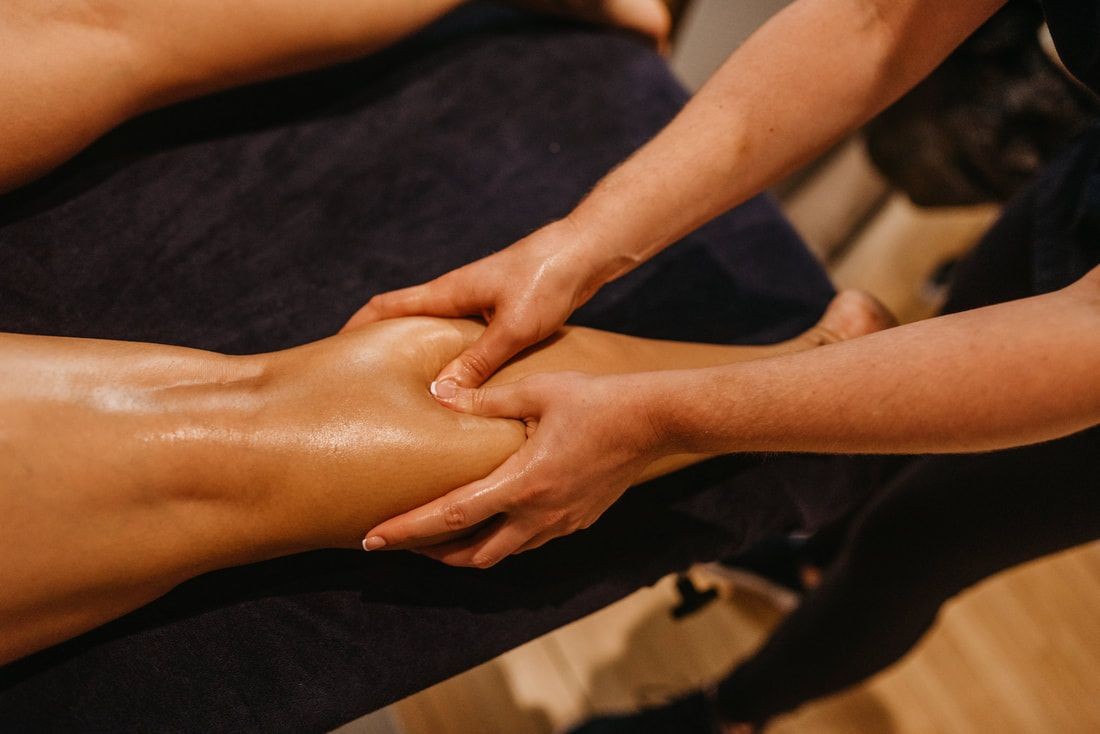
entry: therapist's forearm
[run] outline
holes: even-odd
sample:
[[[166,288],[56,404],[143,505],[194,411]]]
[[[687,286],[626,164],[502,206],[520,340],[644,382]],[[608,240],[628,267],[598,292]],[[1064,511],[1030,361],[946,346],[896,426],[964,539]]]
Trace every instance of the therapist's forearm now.
[[[995,450],[1057,438],[1100,423],[1100,272],[1098,268],[1088,278],[1056,293],[919,322],[806,353],[713,369],[637,376],[639,410],[646,410],[675,451],[710,453],[789,451],[865,453],[921,453]]]
[[[599,184],[569,217],[581,234],[602,280],[616,278],[687,233],[786,176],[891,103],[920,80],[1005,1],[994,0],[959,3],[954,0],[799,0],[773,18],[738,49],[665,130]]]

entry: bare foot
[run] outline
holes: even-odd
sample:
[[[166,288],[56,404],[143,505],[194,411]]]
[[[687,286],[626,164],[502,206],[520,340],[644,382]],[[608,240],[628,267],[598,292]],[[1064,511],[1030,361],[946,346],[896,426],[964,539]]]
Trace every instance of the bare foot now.
[[[840,293],[831,301],[822,317],[816,325],[796,339],[803,348],[821,346],[855,338],[896,326],[897,322],[893,315],[878,301],[872,296],[864,292],[855,290],[847,290]]]
[[[662,50],[667,43],[671,25],[671,17],[667,6],[663,0],[509,0],[515,5],[539,12],[574,18],[587,22],[618,27],[641,35],[652,40]]]

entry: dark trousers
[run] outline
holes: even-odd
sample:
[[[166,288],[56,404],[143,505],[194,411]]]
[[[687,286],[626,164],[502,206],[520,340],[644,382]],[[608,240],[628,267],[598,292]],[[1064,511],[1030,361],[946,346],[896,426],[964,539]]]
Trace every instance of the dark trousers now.
[[[744,662],[719,686],[719,707],[730,720],[759,722],[855,684],[897,662],[930,628],[943,604],[961,591],[999,571],[1100,537],[1100,427],[1039,445],[977,455],[929,456],[910,459],[854,518],[840,552],[821,585],[779,626],[759,652]],[[1070,283],[1097,262],[1094,199],[1100,185],[1095,166],[1098,134],[1087,134],[1030,189],[1009,205],[999,222],[957,269],[946,312],[955,312],[1029,296]]]

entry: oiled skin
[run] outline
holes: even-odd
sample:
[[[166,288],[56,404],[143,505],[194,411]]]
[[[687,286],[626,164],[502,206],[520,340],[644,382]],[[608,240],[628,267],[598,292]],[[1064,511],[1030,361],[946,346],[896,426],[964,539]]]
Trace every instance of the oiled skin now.
[[[471,417],[443,408],[427,390],[437,372],[485,328],[471,321],[412,318],[395,320],[281,352],[242,358],[162,345],[0,334],[0,641],[0,663],[7,662],[106,622],[159,596],[186,579],[208,571],[318,548],[357,548],[365,528],[487,474],[520,446],[527,429],[517,421]],[[772,347],[730,347],[651,341],[574,327],[517,359],[492,378],[498,385],[537,372],[571,369],[602,373],[718,365],[818,344],[815,333]],[[677,456],[649,469],[648,477],[693,460]]]
[[[0,114],[0,192],[11,190],[59,165],[116,125],[143,112],[232,87],[330,65],[379,51],[463,4],[465,0],[263,0],[227,3],[219,0],[4,0],[0,8]],[[517,6],[627,28],[659,40],[668,32],[668,12],[655,0],[513,0]]]

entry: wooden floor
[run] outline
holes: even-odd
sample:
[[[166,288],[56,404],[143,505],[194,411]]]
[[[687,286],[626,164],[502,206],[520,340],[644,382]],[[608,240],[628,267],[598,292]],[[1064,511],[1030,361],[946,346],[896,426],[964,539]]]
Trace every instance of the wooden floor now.
[[[1100,731],[1100,543],[1021,567],[990,580],[947,605],[935,630],[899,665],[850,692],[806,706],[767,729],[772,734],[864,732],[870,734],[1093,734]],[[395,705],[393,712],[407,734],[546,734],[559,731],[594,713],[623,711],[654,703],[715,679],[731,664],[750,652],[782,615],[764,598],[736,589],[691,618],[676,623],[667,613],[676,598],[670,578],[613,606]]]

